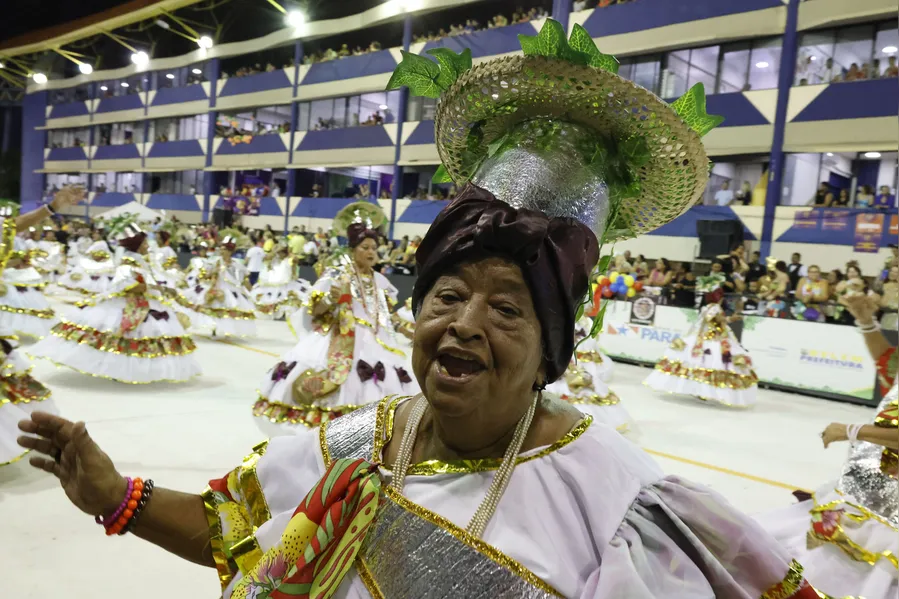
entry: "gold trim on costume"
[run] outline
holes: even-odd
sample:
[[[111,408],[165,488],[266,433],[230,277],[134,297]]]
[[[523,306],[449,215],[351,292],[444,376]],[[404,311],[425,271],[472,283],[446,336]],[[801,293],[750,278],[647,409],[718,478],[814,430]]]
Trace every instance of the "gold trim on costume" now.
[[[229,565],[229,561],[224,551],[223,536],[217,508],[213,495],[215,492],[208,485],[200,495],[204,504],[204,508],[209,534],[210,550],[218,573],[221,586],[223,590],[229,585],[233,577],[234,568]]]
[[[271,513],[257,475],[257,466],[259,461],[265,453],[268,443],[268,439],[253,447],[253,452],[245,458],[239,469],[239,483],[242,495],[249,508],[249,515],[253,526],[258,527],[271,518]]]
[[[24,315],[44,319],[51,319],[56,315],[52,309],[39,310],[27,308],[14,308],[6,305],[0,304],[0,311],[10,313]]]
[[[580,361],[586,362],[595,363],[599,364],[604,362],[604,358],[602,354],[595,350],[590,350],[588,351],[576,351],[575,353],[577,361],[582,362]]]
[[[570,396],[564,395],[560,398],[568,403],[574,405],[592,405],[601,407],[606,406],[618,405],[620,402],[620,398],[613,392],[610,389],[605,398],[596,393],[585,396]]]
[[[331,407],[310,404],[296,405],[273,401],[261,396],[252,409],[255,417],[263,417],[276,424],[302,424],[310,428],[323,425],[330,420],[359,409],[362,405],[351,404]]]
[[[166,336],[133,338],[110,332],[103,332],[93,328],[80,325],[64,320],[50,330],[53,335],[69,342],[88,345],[95,350],[114,354],[147,359],[166,357],[186,356],[196,351],[196,346],[190,336]]]
[[[150,381],[132,381],[116,378],[110,376],[88,372],[79,369],[64,363],[59,362],[44,356],[34,355],[32,357],[46,360],[58,367],[65,367],[79,373],[97,378],[105,379],[121,383],[136,385],[146,385],[156,383],[183,383],[188,382],[199,376],[199,373],[187,379],[157,379]]]
[[[354,562],[357,572],[366,588],[373,599],[386,599],[377,582],[373,577],[367,564],[360,554]]]
[[[560,597],[565,596],[520,563],[491,545],[454,524],[449,520],[413,502],[391,487],[387,486],[381,490],[391,500],[404,509],[436,526],[441,528],[463,543],[497,564],[506,568],[533,586],[545,592]]]
[[[755,372],[751,370],[749,374],[742,374],[730,371],[686,366],[680,360],[671,360],[664,357],[655,365],[655,370],[666,375],[675,376],[711,386],[738,390],[749,389],[757,384],[758,378]]]
[[[803,574],[803,566],[794,559],[790,564],[787,572],[782,581],[774,585],[761,595],[760,599],[788,599],[797,593],[805,581]]]

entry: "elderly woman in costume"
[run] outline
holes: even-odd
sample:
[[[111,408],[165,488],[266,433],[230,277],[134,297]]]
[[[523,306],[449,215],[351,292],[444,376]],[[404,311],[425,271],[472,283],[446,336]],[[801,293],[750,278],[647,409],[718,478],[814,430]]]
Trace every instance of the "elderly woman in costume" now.
[[[821,434],[825,448],[834,443],[849,442],[848,455],[837,480],[825,484],[812,495],[798,491],[794,493],[801,501],[788,507],[760,515],[758,519],[768,531],[801,560],[809,576],[819,590],[835,597],[852,596],[871,598],[896,597],[899,592],[899,484],[899,412],[895,349],[880,331],[876,321],[877,305],[870,297],[858,294],[843,300],[864,337],[872,357],[877,363],[885,393],[872,419],[861,423],[830,423]]]
[[[31,348],[28,353],[88,375],[134,384],[186,381],[200,374],[200,367],[191,355],[196,348],[175,312],[163,305],[160,294],[146,259],[148,248],[147,235],[134,225],[121,221],[115,226],[120,227],[118,243],[125,250],[108,294],[82,302],[62,315],[61,322],[53,328],[52,334]]]
[[[233,258],[239,239],[226,233],[223,237],[218,251],[209,255],[196,257],[191,260],[190,269],[186,276],[187,288],[181,289],[172,305],[190,319],[192,330],[220,336],[253,336],[256,330],[254,305],[245,284],[249,272],[244,265]]]
[[[285,434],[300,426],[314,426],[392,394],[409,394],[419,391],[409,371],[407,355],[394,329],[390,307],[395,301],[397,291],[385,277],[372,269],[377,262],[377,232],[367,219],[363,222],[353,222],[346,227],[350,252],[331,256],[333,266],[327,267],[311,289],[306,307],[294,313],[289,321],[300,341],[265,376],[260,387],[260,396],[253,409],[260,427],[269,434]]]
[[[542,389],[563,374],[573,353],[576,313],[599,255],[598,232],[607,229],[606,188],[593,174],[553,180],[556,169],[593,155],[570,146],[572,132],[584,139],[601,131],[627,135],[631,112],[618,106],[575,124],[564,104],[532,92],[529,77],[536,73],[577,75],[576,82],[593,81],[591,94],[618,86],[655,113],[649,123],[667,123],[657,135],[682,142],[691,157],[684,181],[658,201],[676,202],[672,217],[700,198],[709,170],[698,137],[660,100],[609,72],[564,60],[527,55],[507,57],[467,69],[438,103],[437,140],[449,175],[464,189],[437,218],[415,254],[419,273],[412,296],[417,319],[412,363],[423,393],[412,397],[390,397],[320,426],[318,435],[280,436],[258,447],[244,465],[212,483],[203,495],[179,493],[121,475],[80,424],[40,413],[21,424],[23,446],[38,451],[31,464],[57,475],[74,505],[107,525],[110,534],[130,532],[196,563],[217,568],[225,599],[287,596],[348,599],[434,597],[642,599],[732,597],[817,598],[795,561],[753,521],[739,513],[713,492],[676,477],[666,477],[642,450],[571,406],[543,395]],[[469,131],[466,99],[488,86],[487,93],[521,93],[521,112],[494,129],[485,122],[481,145],[451,139],[446,130]],[[540,139],[525,135],[485,163],[475,154],[458,163],[452,157],[466,146],[482,152],[500,135],[540,113],[563,124],[567,133]],[[635,220],[639,212],[616,221],[636,234],[665,220]],[[650,183],[635,203],[655,197]],[[501,88],[499,82],[515,78],[521,88]],[[557,40],[563,33],[558,23],[546,21]],[[514,184],[528,170],[536,176],[520,186]],[[645,169],[648,173],[668,162],[666,157]]]
[[[657,391],[691,396],[733,407],[749,407],[755,404],[758,378],[752,367],[750,355],[742,346],[728,325],[729,320],[717,302],[703,307],[698,319],[684,337],[679,337],[673,341],[644,383]]]

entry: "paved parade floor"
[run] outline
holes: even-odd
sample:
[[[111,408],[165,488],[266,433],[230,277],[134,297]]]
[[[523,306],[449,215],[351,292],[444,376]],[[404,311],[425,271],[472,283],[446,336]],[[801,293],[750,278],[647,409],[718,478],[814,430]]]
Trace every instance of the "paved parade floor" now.
[[[53,389],[55,400],[64,417],[85,420],[92,435],[125,474],[153,478],[158,485],[188,491],[200,491],[208,480],[228,472],[261,438],[250,413],[259,381],[280,353],[292,347],[294,339],[283,322],[260,322],[257,337],[235,343],[198,338],[197,356],[206,374],[188,384],[130,386],[88,377],[38,361],[33,374]],[[868,408],[760,389],[758,405],[750,410],[733,410],[687,399],[658,395],[641,384],[649,369],[618,363],[610,384],[637,423],[634,438],[669,471],[706,484],[725,495],[739,508],[752,513],[791,503],[791,489],[813,489],[837,476],[848,446],[844,444],[823,451],[818,433],[831,421],[862,422],[872,417]],[[3,572],[0,597],[88,599],[123,597],[139,599],[216,597],[220,593],[215,572],[185,562],[133,537],[107,538],[93,520],[70,505],[53,477],[34,470],[24,460],[0,469],[0,558]]]

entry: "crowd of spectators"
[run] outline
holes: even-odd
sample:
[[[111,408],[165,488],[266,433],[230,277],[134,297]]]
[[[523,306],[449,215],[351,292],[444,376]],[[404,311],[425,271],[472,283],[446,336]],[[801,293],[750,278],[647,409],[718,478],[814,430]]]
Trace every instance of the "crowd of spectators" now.
[[[882,64],[880,59],[872,59],[871,63],[865,62],[860,65],[854,61],[847,69],[835,64],[832,57],[826,58],[822,66],[820,58],[815,55],[802,55],[799,59],[796,76],[799,85],[819,84],[874,79],[899,77],[899,66],[895,55],[888,57],[886,66]]]
[[[278,69],[275,65],[269,62],[263,68],[261,63],[256,63],[252,66],[246,67],[241,67],[231,74],[222,70],[221,77],[223,79],[227,79],[231,77],[240,78],[254,75],[265,72],[273,72]],[[281,67],[285,69],[295,66],[292,58]]]
[[[238,121],[231,119],[225,125],[220,122],[216,124],[216,136],[230,139],[234,139],[238,138],[243,139],[259,136],[286,133],[290,133],[290,121],[285,121],[278,125],[255,121],[255,125],[250,128],[241,127]],[[167,141],[167,136],[161,135],[157,137],[156,141]]]
[[[467,19],[464,24],[456,24],[450,25],[448,30],[441,27],[437,32],[429,31],[425,34],[414,36],[413,40],[416,44],[439,40],[448,37],[463,35],[486,29],[494,29],[518,23],[525,23],[533,20],[545,18],[549,16],[548,12],[542,7],[535,7],[528,10],[518,7],[509,19],[504,14],[497,14],[488,21],[486,27],[482,26],[476,19]]]
[[[453,199],[456,195],[457,191],[455,185],[451,185],[445,189],[438,186],[431,186],[430,190],[424,187],[420,186],[413,192],[407,193],[403,199],[416,200],[428,200],[439,201]]]
[[[379,51],[382,49],[381,43],[377,41],[372,41],[367,48],[356,46],[351,51],[347,44],[342,44],[340,48],[336,50],[329,48],[304,55],[303,60],[303,65],[308,65],[342,59],[352,56],[357,56]]]
[[[890,210],[895,209],[895,196],[888,185],[882,185],[875,194],[872,185],[861,185],[857,188],[854,201],[850,197],[850,192],[847,188],[835,189],[826,182],[821,182],[815,194],[809,204],[818,207],[836,207]]]
[[[847,262],[844,269],[835,269],[825,273],[816,265],[804,265],[800,253],[793,253],[788,263],[782,260],[771,260],[766,264],[761,261],[759,251],[754,251],[747,262],[744,246],[739,246],[729,254],[718,257],[709,263],[695,263],[670,261],[660,257],[650,264],[642,254],[635,257],[628,251],[615,257],[606,274],[630,275],[638,282],[639,294],[656,297],[660,304],[694,308],[706,301],[698,288],[698,277],[713,273],[720,277],[726,307],[730,312],[852,325],[854,321],[840,300],[852,294],[869,294],[881,308],[881,326],[896,328],[899,305],[899,249],[892,244],[891,253],[880,272],[873,276],[865,276],[856,261]]]
[[[574,0],[572,8],[573,12],[577,12],[595,8],[603,8],[611,5],[628,3],[636,0]]]

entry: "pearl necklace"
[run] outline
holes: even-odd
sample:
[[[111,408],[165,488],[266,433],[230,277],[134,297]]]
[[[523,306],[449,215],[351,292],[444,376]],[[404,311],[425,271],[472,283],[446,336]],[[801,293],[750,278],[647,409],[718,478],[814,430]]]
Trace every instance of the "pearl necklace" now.
[[[516,459],[532,422],[540,395],[538,392],[518,423],[512,440],[507,448],[502,462],[494,477],[486,496],[472,518],[467,528],[468,532],[478,538],[482,537],[484,531],[508,485],[516,463]],[[427,401],[422,395],[415,402],[404,430],[394,468],[394,477],[390,486],[401,494],[410,463],[412,451],[420,422],[428,406]]]

